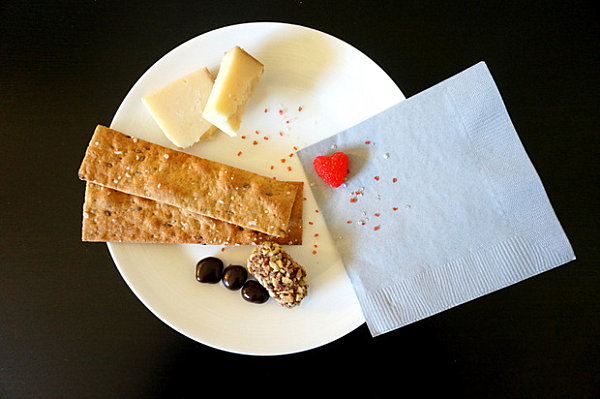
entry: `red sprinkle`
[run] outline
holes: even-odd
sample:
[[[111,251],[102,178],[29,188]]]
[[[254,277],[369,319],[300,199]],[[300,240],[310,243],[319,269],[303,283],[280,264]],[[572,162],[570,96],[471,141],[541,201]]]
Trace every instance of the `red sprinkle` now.
[[[246,136],[244,135],[240,137],[243,139],[246,139]]]
[[[289,124],[290,122],[290,120],[286,120],[286,122],[284,123]]]
[[[271,165],[270,168],[272,171],[274,169],[274,165]]]
[[[353,222],[349,220],[345,223],[350,224]]]
[[[318,248],[318,245],[316,244],[313,245],[314,248]]]
[[[283,115],[284,111],[285,110],[280,109],[279,112],[280,115]]]
[[[294,146],[293,148],[294,150],[298,150],[298,147]]]
[[[309,225],[313,225],[314,223],[310,221],[308,223]]]
[[[282,158],[281,161],[283,163],[287,162],[286,161],[286,159]]]
[[[306,201],[308,199],[305,197],[303,197],[303,200]]]
[[[292,167],[290,166],[288,166],[287,169],[288,171],[292,171]]]
[[[315,232],[314,237],[318,237],[319,235],[320,234],[316,233]]]
[[[392,207],[393,211],[397,211],[398,209],[398,207],[393,207],[393,209]]]
[[[380,213],[375,213],[374,216],[379,217],[380,215]]]
[[[289,157],[293,157],[294,155],[295,154],[291,153],[290,152]]]
[[[256,141],[257,140],[253,141],[253,143],[251,144],[256,145],[259,143]]]
[[[380,177],[379,176],[375,176],[374,179],[378,181],[380,180]]]
[[[279,135],[282,136],[285,134],[283,132],[279,132]]]
[[[316,249],[315,251],[314,249],[312,252],[313,255],[316,255],[317,253]]]
[[[319,213],[319,210],[317,209],[314,211],[317,213]]]
[[[264,136],[263,139],[265,140],[269,140],[269,137],[268,136]]]
[[[242,152],[243,151],[239,151],[237,154],[237,156],[241,156]]]
[[[267,113],[268,112],[268,108],[265,108],[264,111],[264,113]]]
[[[224,246],[222,249],[221,247],[221,252],[224,252],[225,250]]]
[[[351,197],[350,202],[353,203],[357,202],[357,199],[356,198],[352,198]]]
[[[397,178],[393,178],[392,180],[394,183],[397,182],[398,179]]]
[[[257,130],[256,129],[255,134],[259,135],[261,133],[259,132],[261,131]]]
[[[368,145],[372,142],[368,141],[363,142],[367,145]]]
[[[375,226],[373,230],[376,231],[380,229],[380,226]]]
[[[303,107],[301,106],[300,107],[299,105],[298,110],[300,113],[303,109]]]

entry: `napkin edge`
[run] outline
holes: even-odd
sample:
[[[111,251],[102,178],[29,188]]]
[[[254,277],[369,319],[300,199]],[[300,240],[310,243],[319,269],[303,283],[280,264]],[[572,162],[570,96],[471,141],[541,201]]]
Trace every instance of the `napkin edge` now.
[[[374,337],[434,315],[494,292],[575,260],[576,256],[571,246],[566,245],[558,251],[546,247],[520,236],[514,236],[495,245],[469,254],[462,258],[451,261],[420,274],[359,298],[370,334]]]

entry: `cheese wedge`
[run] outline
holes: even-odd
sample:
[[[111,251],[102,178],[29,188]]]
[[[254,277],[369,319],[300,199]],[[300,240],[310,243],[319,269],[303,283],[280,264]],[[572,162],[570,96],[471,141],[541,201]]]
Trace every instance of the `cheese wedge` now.
[[[197,142],[203,135],[212,133],[217,128],[202,117],[202,113],[214,84],[214,78],[207,68],[203,68],[170,83],[141,99],[167,138],[176,146],[182,148],[189,147]]]
[[[226,52],[221,61],[220,68],[203,113],[204,118],[224,132],[232,136],[236,136],[239,129],[246,105],[263,73],[264,65],[257,60],[240,47],[237,46]]]

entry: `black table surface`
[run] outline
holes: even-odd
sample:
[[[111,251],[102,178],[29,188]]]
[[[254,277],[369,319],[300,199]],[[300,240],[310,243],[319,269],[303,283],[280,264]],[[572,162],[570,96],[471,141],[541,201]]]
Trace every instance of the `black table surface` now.
[[[387,2],[257,1],[140,2],[136,1],[4,1],[0,2],[0,174],[1,178],[0,321],[0,398],[189,398],[202,396],[208,387],[217,387],[222,396],[257,394],[282,397],[310,396],[421,397],[433,395],[482,398],[600,398],[600,254],[598,250],[599,84],[599,14],[592,2],[560,1]],[[304,352],[278,356],[250,356],[224,352],[186,338],[156,318],[130,290],[115,267],[105,244],[80,242],[83,186],[76,173],[95,124],[109,124],[119,104],[136,80],[165,53],[193,37],[226,25],[256,21],[288,22],[321,30],[353,45],[383,67],[407,98],[480,61],[485,61],[492,72],[524,146],[544,184],[552,204],[576,254],[576,261],[373,339],[365,324],[338,340]]]

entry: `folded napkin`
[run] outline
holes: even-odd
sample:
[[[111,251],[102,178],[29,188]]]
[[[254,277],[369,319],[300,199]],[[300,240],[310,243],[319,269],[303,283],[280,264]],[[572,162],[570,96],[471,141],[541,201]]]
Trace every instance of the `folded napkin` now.
[[[299,151],[299,156],[313,192],[334,239],[356,293],[371,334],[375,336],[419,320],[520,281],[575,259],[573,250],[551,206],[541,182],[520,141],[487,66],[481,62],[434,86],[349,129]],[[347,153],[350,161],[350,171],[344,184],[333,189],[316,175],[312,162],[316,156],[339,152]]]

